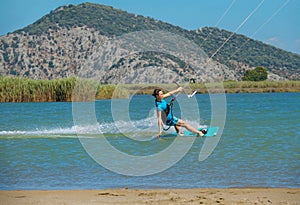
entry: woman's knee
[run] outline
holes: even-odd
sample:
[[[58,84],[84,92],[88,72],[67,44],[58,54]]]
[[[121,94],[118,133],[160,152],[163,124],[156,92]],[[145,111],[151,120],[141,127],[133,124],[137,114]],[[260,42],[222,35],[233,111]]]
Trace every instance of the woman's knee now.
[[[180,119],[178,119],[178,125],[183,126],[181,127],[186,127],[187,123],[184,121]]]

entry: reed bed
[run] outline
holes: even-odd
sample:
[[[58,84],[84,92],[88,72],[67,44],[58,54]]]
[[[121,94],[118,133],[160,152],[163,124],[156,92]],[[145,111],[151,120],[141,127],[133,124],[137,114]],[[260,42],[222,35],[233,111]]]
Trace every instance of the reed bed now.
[[[300,81],[261,81],[257,82],[251,81],[243,81],[239,82],[233,81],[229,81],[222,83],[224,84],[224,88],[226,93],[238,93],[259,92],[300,92]]]
[[[89,101],[97,99],[118,98],[125,98],[129,97],[128,91],[122,87],[114,85],[101,85],[96,82],[91,80],[79,79],[74,77],[70,78],[65,78],[53,80],[37,80],[25,78],[17,77],[0,77],[0,102],[59,102],[82,101]]]
[[[127,84],[125,85],[101,84],[95,81],[83,79],[79,79],[74,77],[51,80],[39,80],[17,77],[6,77],[0,76],[0,102],[59,102],[82,101],[91,101],[96,99],[127,98],[131,95],[136,94],[151,94],[155,88],[160,88],[166,91],[176,89],[177,85],[175,84]],[[300,81],[266,81],[254,82],[244,81],[240,82],[234,81],[225,81],[227,82],[215,83],[209,83],[181,84],[189,94],[192,90],[196,90],[200,93],[219,93],[217,92],[234,93],[261,92],[300,92]]]
[[[195,89],[199,94],[210,93],[246,93],[255,92],[259,93],[264,92],[300,92],[300,81],[262,81],[258,82],[250,81],[224,81],[226,82],[208,83],[199,83],[185,84],[181,84],[185,89],[186,93],[192,93]],[[128,89],[131,94],[151,94],[155,88],[160,88],[166,91],[170,91],[171,90],[176,89],[177,85],[175,84],[148,84],[144,85],[136,84],[130,85],[124,85],[125,88]]]

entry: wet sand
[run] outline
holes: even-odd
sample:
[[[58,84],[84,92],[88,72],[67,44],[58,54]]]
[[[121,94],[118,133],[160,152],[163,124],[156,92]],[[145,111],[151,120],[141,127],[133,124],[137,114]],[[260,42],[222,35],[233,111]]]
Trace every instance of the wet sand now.
[[[160,204],[164,205],[169,204],[226,204],[230,205],[235,204],[281,204],[279,205],[287,204],[291,205],[296,204],[300,205],[300,188],[238,188],[212,189],[201,188],[197,189],[149,189],[145,190],[127,189],[88,190],[28,190],[0,191],[0,205],[31,205],[35,204],[50,205],[75,205],[104,204],[121,204],[125,205],[140,204]]]

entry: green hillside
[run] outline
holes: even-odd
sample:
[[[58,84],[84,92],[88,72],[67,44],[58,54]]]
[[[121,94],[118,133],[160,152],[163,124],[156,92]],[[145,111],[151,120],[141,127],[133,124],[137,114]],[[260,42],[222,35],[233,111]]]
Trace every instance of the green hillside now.
[[[77,5],[70,5],[58,8],[34,23],[22,29],[16,31],[16,33],[20,33],[24,32],[36,35],[40,35],[47,32],[49,28],[53,30],[60,28],[71,28],[75,26],[85,26],[97,29],[100,34],[107,36],[115,36],[134,31],[149,30],[163,30],[183,36],[193,41],[202,47],[203,50],[210,56],[215,52],[232,33],[229,31],[211,27],[207,27],[196,30],[189,31],[173,25],[148,17],[128,13],[124,11],[116,9],[112,7],[89,3]],[[300,67],[300,55],[289,52],[283,50],[246,37],[246,36],[235,34],[213,58],[215,60],[226,65],[231,69],[235,69],[236,64],[246,64],[251,67],[262,66],[280,76],[290,79],[300,79],[299,69]]]

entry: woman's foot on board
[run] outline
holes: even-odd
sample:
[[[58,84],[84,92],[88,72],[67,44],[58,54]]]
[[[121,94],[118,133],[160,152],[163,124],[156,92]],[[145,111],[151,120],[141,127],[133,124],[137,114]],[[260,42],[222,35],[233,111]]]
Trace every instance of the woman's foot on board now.
[[[207,132],[207,130],[206,129],[202,129],[197,133],[197,137],[203,137]]]
[[[184,136],[184,133],[183,132],[179,132],[178,134],[177,132],[177,136]]]

